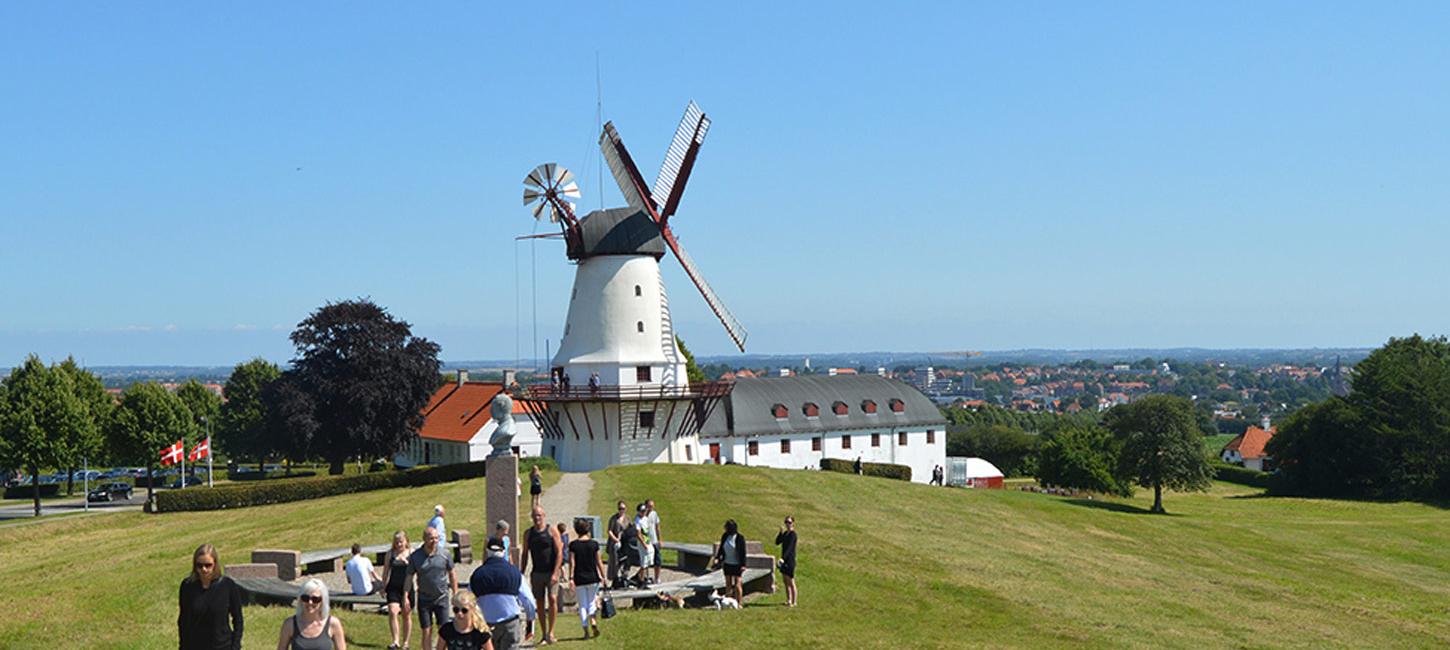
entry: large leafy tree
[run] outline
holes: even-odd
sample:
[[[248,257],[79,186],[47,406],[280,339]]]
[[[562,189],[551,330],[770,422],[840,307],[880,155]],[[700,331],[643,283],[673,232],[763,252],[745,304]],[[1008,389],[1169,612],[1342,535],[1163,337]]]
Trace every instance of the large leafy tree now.
[[[105,390],[104,385],[96,375],[80,367],[73,359],[69,357],[53,369],[65,376],[73,393],[79,401],[85,413],[83,421],[77,426],[65,432],[63,438],[67,448],[68,492],[74,492],[74,477],[77,464],[87,460],[94,464],[100,462],[105,451],[103,430],[115,401]]]
[[[181,439],[184,447],[188,445],[196,429],[191,412],[179,397],[154,382],[137,383],[127,389],[112,414],[106,434],[115,453],[126,463],[145,466],[147,470],[147,504],[153,498],[154,468],[159,464],[161,451]]]
[[[76,396],[70,377],[55,367],[48,367],[32,354],[0,384],[0,465],[28,469],[32,475],[34,512],[37,517],[41,515],[39,479],[40,467],[64,468],[70,462],[73,449],[68,438],[75,431],[88,426],[88,418],[85,407]]]
[[[278,394],[288,398],[292,413],[280,419],[295,425],[314,430],[310,452],[327,460],[332,474],[340,474],[347,458],[391,456],[416,435],[423,422],[422,410],[435,388],[440,367],[438,359],[439,345],[412,335],[409,324],[394,318],[383,308],[365,299],[326,304],[302,322],[290,337],[298,352],[284,378],[294,383]]]
[[[248,458],[256,461],[260,466],[265,464],[267,457],[275,452],[267,427],[267,404],[263,397],[265,389],[282,374],[277,365],[260,358],[256,358],[235,366],[224,387],[226,398],[220,409],[220,424],[214,444],[231,459]]]
[[[1376,488],[1377,478],[1385,473],[1384,459],[1372,436],[1366,435],[1366,427],[1356,409],[1345,399],[1337,397],[1299,409],[1282,421],[1267,446],[1267,453],[1275,459],[1279,468],[1274,480],[1276,490],[1299,494],[1338,497],[1360,496],[1373,493]]]
[[[1203,451],[1202,436],[1193,404],[1185,398],[1160,394],[1145,397],[1137,401],[1115,407],[1105,414],[1104,424],[1117,438],[1121,445],[1117,475],[1119,481],[1131,481],[1155,491],[1152,512],[1163,513],[1162,494],[1164,489],[1183,491],[1206,490],[1212,483],[1212,469]]]
[[[287,472],[290,476],[293,462],[306,460],[311,454],[319,426],[316,416],[317,403],[306,390],[300,376],[289,371],[268,384],[264,389],[262,397],[267,406],[259,444],[266,449],[268,454],[287,460]]]
[[[1074,425],[1062,428],[1045,435],[1037,454],[1036,478],[1041,482],[1050,485],[1127,496],[1131,494],[1131,483],[1121,482],[1116,478],[1119,445],[1111,432],[1099,426]]]
[[[1443,337],[1423,337],[1415,335],[1407,338],[1394,338],[1356,365],[1352,393],[1347,397],[1364,426],[1363,433],[1373,437],[1381,463],[1380,486],[1371,496],[1398,498],[1450,498],[1450,343]]]
[[[186,405],[192,417],[192,421],[198,436],[204,438],[218,426],[222,400],[217,394],[207,388],[197,380],[191,379],[176,390],[177,397]]]
[[[1030,473],[1032,469],[1032,457],[1038,448],[1039,436],[1028,434],[1020,429],[1005,424],[989,424],[969,427],[961,430],[949,430],[947,436],[947,455],[985,458],[1009,476],[1019,476]]]

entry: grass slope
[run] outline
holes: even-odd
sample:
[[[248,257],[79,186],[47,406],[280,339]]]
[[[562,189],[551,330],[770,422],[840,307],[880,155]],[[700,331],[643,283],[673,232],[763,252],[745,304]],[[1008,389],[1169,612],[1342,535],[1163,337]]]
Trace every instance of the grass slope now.
[[[136,512],[41,520],[31,525],[0,528],[0,629],[0,648],[10,649],[58,647],[144,649],[176,647],[177,587],[189,570],[191,552],[204,541],[216,545],[223,564],[247,562],[254,548],[289,548],[303,550],[344,547],[356,540],[384,544],[399,527],[417,544],[435,503],[447,505],[449,529],[469,529],[480,545],[490,531],[485,529],[484,478],[413,488],[402,488],[228,511],[148,515]],[[279,607],[247,607],[245,649],[275,648],[279,626],[292,610]],[[358,640],[357,647],[385,648],[390,638],[386,616],[339,611],[350,639]],[[558,472],[545,472],[546,486],[557,480]],[[422,642],[415,628],[413,648]],[[528,521],[521,507],[520,523]]]
[[[1219,483],[1209,494],[1169,495],[1164,501],[1172,516],[1146,515],[1152,495],[1129,500],[1085,501],[1019,492],[944,489],[848,475],[735,467],[635,466],[595,473],[594,510],[604,512],[616,497],[632,502],[651,495],[658,501],[665,538],[701,541],[717,539],[725,517],[735,517],[747,538],[771,541],[784,514],[794,514],[800,535],[801,606],[787,611],[780,593],[742,612],[630,612],[610,622],[606,634],[641,647],[667,647],[688,636],[700,646],[790,647],[794,646],[941,647],[1147,646],[1158,647],[1443,647],[1450,643],[1446,598],[1450,585],[1450,517],[1432,506],[1263,498],[1250,489]]]
[[[594,474],[593,511],[607,513],[615,498],[658,500],[666,539],[713,541],[725,517],[736,517],[748,538],[770,541],[784,513],[796,515],[800,531],[801,607],[785,609],[780,594],[755,601],[745,611],[627,611],[605,624],[599,648],[863,646],[868,647],[1443,647],[1449,643],[1450,516],[1433,506],[1264,498],[1247,488],[1219,484],[1210,494],[1167,496],[1171,516],[1146,516],[1147,498],[1090,502],[1020,492],[943,489],[840,474],[736,467],[654,465],[615,468]],[[224,562],[244,561],[254,547],[320,548],[383,538],[402,525],[417,536],[434,502],[448,504],[450,526],[484,531],[482,479],[419,488],[390,490],[234,511],[151,516],[128,513],[69,518],[0,530],[0,648],[74,647],[163,648],[175,645],[176,585],[189,568],[189,552],[204,540],[218,545]],[[288,609],[249,607],[245,648],[271,648]],[[388,638],[386,617],[341,611],[353,647],[384,648]],[[572,613],[560,630],[572,632]]]

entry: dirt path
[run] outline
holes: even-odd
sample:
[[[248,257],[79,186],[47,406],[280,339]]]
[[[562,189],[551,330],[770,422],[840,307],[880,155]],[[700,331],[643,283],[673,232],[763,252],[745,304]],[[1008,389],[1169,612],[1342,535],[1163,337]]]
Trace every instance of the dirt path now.
[[[587,473],[564,473],[556,483],[544,491],[541,500],[549,521],[567,521],[578,515],[588,515],[588,508],[593,482]]]

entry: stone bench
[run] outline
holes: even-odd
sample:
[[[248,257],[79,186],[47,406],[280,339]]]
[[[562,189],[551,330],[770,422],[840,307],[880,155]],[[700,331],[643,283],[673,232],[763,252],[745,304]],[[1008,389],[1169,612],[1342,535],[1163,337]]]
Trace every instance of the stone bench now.
[[[690,594],[685,598],[693,605],[700,606],[707,604],[710,592],[724,590],[725,580],[723,572],[716,570],[699,576],[652,585],[643,588],[614,590],[604,592],[615,600],[617,605],[622,601],[653,600],[661,593],[672,595]],[[765,568],[747,568],[742,572],[742,589],[745,594],[749,594],[772,591],[773,583],[773,570]]]
[[[301,552],[295,550],[275,549],[257,549],[251,553],[251,562],[255,564],[274,564],[277,568],[277,578],[284,581],[294,580],[298,577],[303,566]]]
[[[238,564],[224,565],[224,574],[234,579],[245,578],[279,578],[279,572],[278,565],[271,563],[244,563]]]

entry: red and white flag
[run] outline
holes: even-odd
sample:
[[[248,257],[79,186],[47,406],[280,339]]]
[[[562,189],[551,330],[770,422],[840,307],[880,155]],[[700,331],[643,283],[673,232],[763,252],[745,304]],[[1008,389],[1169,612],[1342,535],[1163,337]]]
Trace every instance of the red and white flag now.
[[[210,454],[209,449],[209,437],[199,443],[197,446],[192,449],[188,456],[188,460],[197,461],[207,458]]]
[[[167,465],[176,464],[181,462],[185,453],[183,441],[179,439],[177,442],[161,451],[161,465]]]

